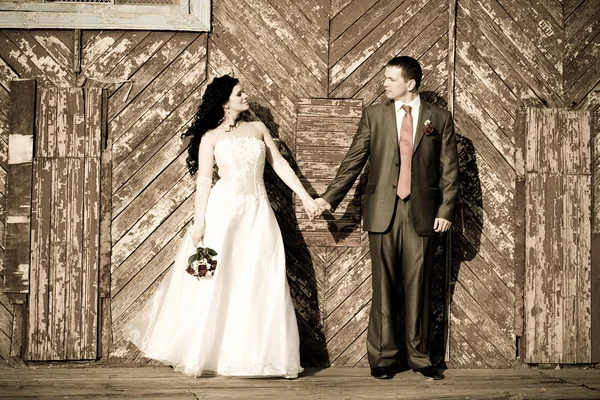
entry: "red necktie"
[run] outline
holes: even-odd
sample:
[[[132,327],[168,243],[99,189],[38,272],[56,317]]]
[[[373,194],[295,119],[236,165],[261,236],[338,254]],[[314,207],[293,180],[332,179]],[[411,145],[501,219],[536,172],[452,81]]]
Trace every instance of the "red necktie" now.
[[[413,145],[413,121],[411,111],[411,107],[403,104],[402,109],[406,112],[401,123],[399,144],[400,150],[400,171],[397,189],[397,193],[400,198],[404,199],[410,195],[411,189],[411,169]]]

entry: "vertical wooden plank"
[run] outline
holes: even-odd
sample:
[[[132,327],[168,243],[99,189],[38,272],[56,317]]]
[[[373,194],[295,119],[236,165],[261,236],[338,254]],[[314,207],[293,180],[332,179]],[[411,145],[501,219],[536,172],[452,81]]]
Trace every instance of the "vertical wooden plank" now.
[[[2,274],[4,278],[2,284],[4,293],[29,293],[30,273],[30,258],[29,251],[31,222],[30,224],[31,202],[32,168],[35,120],[36,83],[33,79],[28,81],[13,81],[10,85],[10,107],[8,111],[9,126],[8,135],[8,165],[4,166],[6,170],[6,188],[0,188],[6,194],[4,229],[3,233],[5,238],[4,247],[4,258],[2,266]]]
[[[548,289],[552,289],[552,297],[553,309],[551,315],[553,326],[553,331],[551,351],[551,357],[557,360],[563,359],[563,337],[564,325],[563,302],[564,291],[563,290],[564,271],[563,264],[563,238],[562,234],[563,218],[563,176],[559,174],[552,174],[554,186],[553,191],[553,196],[548,199],[552,202],[552,212],[551,216],[552,224],[552,230],[547,233],[552,239],[552,262],[551,267],[554,286]],[[561,153],[562,147],[560,141],[553,143],[557,153]]]
[[[71,155],[74,157],[81,157],[85,155],[85,145],[86,141],[85,138],[86,134],[85,129],[85,117],[84,102],[83,89],[71,89],[70,93],[71,95],[71,102],[69,106],[72,108],[73,121],[72,125],[73,129],[70,136],[73,138],[72,143]]]
[[[538,152],[537,135],[530,132],[538,132],[538,117],[533,108],[527,108],[527,125],[528,129],[526,133],[526,142],[527,146],[526,151],[526,172],[538,172]]]
[[[19,358],[23,357],[23,347],[27,312],[27,301],[26,294],[9,294],[10,301],[13,306],[13,313],[12,328],[11,343],[10,356]]]
[[[67,157],[68,155],[67,150],[71,136],[68,131],[68,117],[71,112],[68,106],[68,90],[56,90],[56,111],[55,144],[55,157]]]
[[[82,37],[82,29],[75,29],[73,32],[73,72],[77,73],[81,73],[81,51],[82,45],[81,47]]]
[[[55,163],[55,180],[53,184],[53,230],[51,238],[52,257],[51,266],[54,278],[52,286],[53,290],[52,303],[53,315],[52,330],[54,338],[51,344],[54,359],[65,359],[66,355],[65,329],[66,311],[67,290],[68,280],[72,279],[72,271],[68,270],[67,249],[68,238],[67,227],[69,222],[67,213],[69,200],[68,195],[69,173],[69,163],[67,158],[56,158]],[[66,98],[67,91],[63,91],[61,97]]]
[[[107,109],[108,95],[107,91],[103,91],[102,100],[102,117],[101,126],[102,138],[101,167],[100,229],[100,255],[99,266],[100,270],[99,295],[102,298],[109,298],[108,305],[110,309],[111,273],[111,263],[112,241],[111,231],[112,215],[112,138],[108,131],[107,120]]]
[[[45,132],[47,140],[47,153],[42,155],[46,157],[57,157],[57,132],[56,128],[57,122],[59,89],[53,88],[47,88],[48,94],[46,112],[46,119],[47,123]]]
[[[519,358],[524,356],[523,350],[526,344],[524,324],[525,278],[526,242],[526,182],[525,158],[526,154],[526,120],[527,114],[524,110],[520,110],[517,114],[515,122],[515,172],[516,176],[515,189],[515,231],[514,235],[515,245],[515,286],[514,290],[515,296],[514,321],[515,333],[517,337],[521,337]]]
[[[563,362],[566,360],[574,360],[577,352],[577,333],[578,329],[577,318],[577,310],[576,305],[579,292],[577,285],[577,272],[579,245],[579,236],[580,214],[579,205],[577,201],[578,180],[576,175],[568,174],[564,176],[564,195],[563,230],[564,246],[563,259],[565,279],[563,296],[564,312],[563,316],[565,328],[563,339]]]
[[[592,150],[591,154],[592,164],[592,182],[593,188],[592,197],[593,201],[592,208],[592,243],[591,286],[591,328],[592,332],[591,355],[591,362],[600,362],[600,112],[591,113],[591,136]]]
[[[43,222],[49,225],[48,247],[47,282],[47,292],[46,303],[44,304],[47,321],[47,338],[44,344],[44,351],[43,356],[45,360],[54,360],[59,358],[54,353],[54,341],[56,340],[54,319],[55,315],[55,285],[57,261],[54,257],[55,245],[52,241],[56,235],[56,231],[58,222],[54,215],[57,200],[56,195],[55,185],[58,180],[58,158],[46,158],[50,165],[50,180],[43,183],[49,186],[49,197],[45,206],[49,209],[48,218]],[[56,126],[51,129],[56,133]],[[53,150],[56,152],[56,145]]]
[[[30,252],[31,256],[30,263],[30,290],[31,292],[28,303],[28,311],[27,326],[28,337],[25,359],[37,359],[37,345],[39,342],[39,330],[37,326],[38,321],[37,318],[32,319],[33,316],[37,316],[38,312],[38,304],[37,300],[39,283],[39,273],[40,257],[39,259],[40,237],[41,233],[39,224],[37,223],[40,205],[41,201],[39,187],[39,181],[41,165],[41,161],[36,158],[33,162],[32,206],[31,207],[31,241]]]
[[[102,330],[100,343],[99,356],[103,359],[108,359],[112,350],[112,346],[113,340],[112,335],[112,331],[111,302],[109,297],[101,297],[101,330]]]
[[[37,290],[38,302],[38,314],[34,318],[39,319],[38,326],[39,344],[38,342],[39,359],[43,360],[48,359],[46,344],[50,341],[49,332],[49,321],[48,308],[50,296],[49,289],[50,241],[51,217],[52,181],[53,164],[50,159],[46,158],[41,160],[42,169],[38,182],[40,194],[38,213],[39,218],[37,222],[40,226],[40,236],[38,275],[39,278]],[[48,131],[46,131],[46,137],[48,137]]]
[[[47,155],[48,140],[47,137],[47,115],[49,106],[48,102],[49,96],[49,92],[45,88],[39,90],[37,96],[37,108],[36,115],[37,113],[36,123],[37,127],[35,145],[35,157],[43,157]]]
[[[85,151],[85,156],[92,157],[100,157],[101,145],[101,128],[102,92],[101,88],[84,88],[85,108],[85,119],[86,123],[85,128],[86,129],[85,136],[86,140]]]
[[[99,158],[88,157],[84,165],[85,173],[84,182],[83,215],[84,220],[83,227],[83,241],[84,245],[82,277],[82,307],[84,311],[81,323],[81,344],[82,358],[89,359],[96,359],[97,352],[98,294],[98,272],[99,250],[99,225],[100,217],[99,213],[100,189],[100,162]]]
[[[591,168],[592,163],[591,154],[591,137],[592,129],[591,112],[580,111],[578,112],[574,112],[577,123],[577,129],[580,133],[581,142],[580,145],[580,152],[581,166],[580,173],[586,174],[588,175],[592,173]]]
[[[100,197],[99,266],[99,295],[101,303],[101,321],[100,328],[101,330],[98,353],[101,358],[109,358],[113,346],[112,329],[111,300],[111,263],[112,241],[111,231],[112,215],[112,138],[109,133],[107,120],[108,116],[108,91],[103,89],[102,96],[101,121],[101,146]]]
[[[67,359],[80,359],[80,349],[81,345],[80,334],[80,322],[82,318],[81,283],[82,274],[83,232],[82,210],[81,202],[84,195],[83,170],[83,158],[71,158],[68,163],[69,170],[68,197],[69,201],[68,206],[68,220],[67,231],[68,243],[67,247],[68,251],[67,255],[69,275],[70,278],[67,287],[67,306],[66,335],[67,339],[66,356]]]
[[[541,233],[540,238],[543,244],[542,250],[543,254],[543,262],[538,271],[539,297],[543,301],[539,304],[541,311],[539,315],[540,323],[540,329],[537,333],[537,345],[539,346],[541,359],[544,363],[550,362],[553,352],[554,337],[555,337],[553,316],[554,304],[553,290],[554,288],[554,273],[553,269],[554,259],[554,238],[552,234],[554,230],[554,218],[553,205],[556,194],[556,180],[557,176],[553,174],[542,174],[542,185],[541,189],[544,199],[544,218],[543,222],[540,226]],[[545,157],[549,156],[548,146],[548,142],[546,142],[544,151]],[[547,157],[545,160],[545,167],[547,171],[550,166]],[[545,136],[538,132],[538,137]]]
[[[545,127],[543,130],[539,131],[540,135],[546,138],[545,148],[544,150],[547,166],[547,172],[555,174],[564,173],[562,169],[563,163],[563,147],[562,145],[564,133],[562,129],[562,113],[552,109],[543,111],[546,116]]]
[[[35,218],[33,222],[36,234],[35,241],[36,265],[32,264],[33,276],[36,281],[32,280],[29,313],[28,319],[29,345],[28,359],[39,360],[47,359],[47,352],[45,346],[49,339],[48,306],[49,300],[48,275],[50,255],[50,240],[51,208],[47,205],[51,204],[52,194],[52,161],[43,157],[36,160],[35,177],[35,183],[36,207],[34,212]]]
[[[535,316],[537,313],[536,294],[535,289],[536,285],[534,264],[536,266],[537,258],[538,220],[538,216],[536,208],[531,205],[535,204],[539,204],[538,177],[536,174],[527,174],[526,179],[526,245],[526,266],[525,283],[526,341],[526,356],[525,361],[530,362],[535,359],[536,343],[536,321]]]
[[[591,350],[590,346],[591,340],[591,253],[591,175],[580,175],[578,181],[579,192],[578,190],[580,212],[581,219],[580,226],[579,261],[578,276],[577,274],[579,292],[577,308],[578,316],[578,347],[576,363],[591,363]],[[582,160],[586,157],[582,153]]]
[[[575,174],[582,173],[581,148],[580,150],[581,142],[581,135],[578,129],[576,129],[575,122],[572,117],[573,113],[569,112],[564,113],[560,113],[561,117],[561,132],[564,137],[563,139],[564,151],[563,173],[568,174]]]

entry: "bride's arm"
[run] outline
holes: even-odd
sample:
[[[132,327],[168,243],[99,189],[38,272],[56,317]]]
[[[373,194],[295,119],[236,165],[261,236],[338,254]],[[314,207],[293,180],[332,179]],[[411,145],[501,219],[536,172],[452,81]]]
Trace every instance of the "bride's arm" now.
[[[192,238],[194,245],[198,245],[203,239],[205,228],[205,215],[208,199],[212,184],[213,166],[213,145],[211,141],[204,136],[201,141],[198,154],[198,170],[196,174],[196,184],[195,205],[194,222],[192,230]]]
[[[319,209],[318,205],[308,193],[288,163],[279,151],[274,141],[265,125],[261,123],[257,123],[263,135],[263,139],[266,146],[266,156],[268,161],[272,166],[275,172],[290,189],[299,196],[303,203],[304,208],[308,215],[310,220],[314,218]]]

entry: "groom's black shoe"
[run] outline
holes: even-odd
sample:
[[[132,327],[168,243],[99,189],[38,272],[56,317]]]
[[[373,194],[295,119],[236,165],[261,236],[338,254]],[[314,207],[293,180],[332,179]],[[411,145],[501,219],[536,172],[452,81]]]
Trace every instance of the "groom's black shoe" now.
[[[425,378],[433,380],[440,380],[444,379],[444,375],[443,374],[439,372],[431,366],[421,368],[417,369],[413,369],[413,372],[418,373],[424,376]]]
[[[377,379],[390,379],[394,377],[395,373],[395,369],[392,367],[375,367],[371,368],[371,376],[375,377]]]

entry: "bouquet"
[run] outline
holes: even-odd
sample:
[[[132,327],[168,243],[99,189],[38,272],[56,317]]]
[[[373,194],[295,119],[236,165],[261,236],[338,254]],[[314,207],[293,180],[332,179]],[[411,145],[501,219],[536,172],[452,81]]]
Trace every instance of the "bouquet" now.
[[[198,247],[195,253],[188,258],[188,265],[185,271],[198,279],[205,277],[209,277],[213,276],[217,265],[217,261],[211,258],[217,255],[216,251],[208,247]]]

